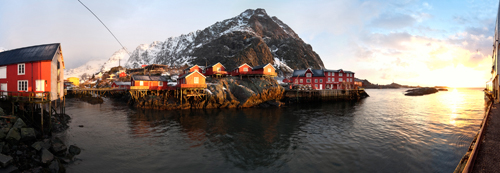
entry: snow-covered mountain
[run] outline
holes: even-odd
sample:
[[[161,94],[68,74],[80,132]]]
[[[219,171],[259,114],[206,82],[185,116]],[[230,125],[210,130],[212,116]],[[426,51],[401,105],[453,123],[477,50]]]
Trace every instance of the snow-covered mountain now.
[[[77,77],[79,78],[85,73],[91,76],[91,75],[99,72],[103,72],[108,71],[113,67],[119,66],[120,63],[123,66],[128,60],[129,56],[126,50],[122,49],[121,49],[117,51],[107,60],[92,60],[81,66],[76,68],[70,69],[65,70],[65,78],[72,77]]]
[[[126,50],[122,49],[116,51],[102,66],[100,70],[100,71],[104,72],[105,71],[109,71],[112,67],[123,66],[128,61],[129,57],[129,55]]]
[[[86,74],[92,76],[93,73],[99,72],[102,67],[102,65],[107,61],[105,60],[90,60],[85,64],[76,68],[70,69],[65,71],[64,77],[67,78],[72,77],[76,77],[80,78],[83,74]]]
[[[202,65],[209,64],[222,63],[229,70],[233,69],[241,64],[246,63],[253,66],[269,63],[273,64],[280,74],[287,73],[291,73],[293,69],[316,68],[325,68],[319,55],[314,52],[311,46],[303,41],[290,27],[274,16],[270,17],[264,9],[248,9],[239,15],[232,18],[220,21],[204,29],[175,37],[171,37],[163,41],[155,41],[149,44],[141,44],[128,56],[124,50],[120,50],[116,52],[105,62],[98,64],[99,61],[90,62],[80,67],[66,71],[65,77],[79,77],[84,73],[90,74],[108,70],[112,67],[118,66],[118,59],[121,59],[121,64],[128,68],[136,68],[146,64],[163,64],[173,66],[192,65],[197,64]]]
[[[193,32],[176,37],[171,37],[164,41],[156,41],[150,44],[141,44],[131,55],[126,65],[127,68],[137,68],[144,64],[162,64],[178,66],[183,65],[206,64],[212,64],[220,62],[230,69],[244,63],[254,66],[267,63],[271,63],[278,67],[289,67],[283,69],[302,68],[324,68],[323,63],[319,56],[313,51],[311,46],[303,41],[291,28],[276,17],[269,17],[264,9],[249,9],[237,16],[214,24],[204,29]],[[274,62],[280,62],[278,66]]]

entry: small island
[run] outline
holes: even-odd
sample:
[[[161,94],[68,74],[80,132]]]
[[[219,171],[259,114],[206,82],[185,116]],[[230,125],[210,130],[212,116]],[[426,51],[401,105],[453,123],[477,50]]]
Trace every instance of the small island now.
[[[408,96],[419,96],[431,94],[438,92],[438,89],[434,88],[426,87],[422,88],[411,89],[404,92],[406,92],[405,95]]]

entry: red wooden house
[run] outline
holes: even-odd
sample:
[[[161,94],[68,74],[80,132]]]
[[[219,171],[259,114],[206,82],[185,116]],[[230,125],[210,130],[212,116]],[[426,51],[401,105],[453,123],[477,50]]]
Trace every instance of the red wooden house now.
[[[121,82],[115,81],[111,86],[112,88],[117,89],[130,89],[131,83],[132,82]]]
[[[354,89],[354,73],[349,71],[345,71],[341,69],[339,70],[315,69],[307,69],[305,70],[295,70],[293,74],[291,79],[294,84],[299,85],[308,85],[315,89],[320,89],[318,90],[327,89]]]
[[[275,72],[275,68],[269,63],[267,64],[261,65],[253,67],[252,70],[252,74],[257,75],[275,76],[277,76]]]
[[[252,70],[252,67],[249,65],[245,63],[243,64],[238,67],[230,71],[231,76],[238,76],[242,75],[251,74]]]
[[[221,63],[217,63],[213,65],[211,65],[206,67],[204,75],[207,76],[224,76],[228,74],[228,73],[225,68]]]
[[[131,88],[134,88],[134,86],[148,86],[149,90],[162,90],[169,89],[168,84],[167,86],[168,81],[165,77],[161,76],[157,76],[139,75],[133,75],[131,78]]]
[[[23,93],[22,95],[29,96],[28,92],[34,92],[38,93],[37,96],[46,96],[41,92],[50,92],[50,100],[56,100],[62,98],[64,95],[64,61],[60,43],[55,43],[51,44],[39,45],[21,48],[0,52],[0,91],[1,95],[16,95],[19,93]]]
[[[180,88],[206,88],[207,86],[205,82],[206,77],[201,73],[197,71],[193,71],[193,72],[188,73],[181,76],[177,79],[177,87]]]
[[[194,71],[198,71],[198,72],[202,73],[203,71],[201,67],[197,65],[193,65],[195,66],[192,66],[183,70],[183,74],[186,74]]]

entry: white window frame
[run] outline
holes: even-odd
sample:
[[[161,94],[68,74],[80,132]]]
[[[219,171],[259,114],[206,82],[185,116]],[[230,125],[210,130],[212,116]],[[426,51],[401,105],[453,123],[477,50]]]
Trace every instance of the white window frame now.
[[[28,80],[18,80],[17,85],[18,91],[26,91],[27,93],[28,89]],[[23,84],[24,83],[26,84]]]
[[[331,78],[331,82],[335,82],[335,78]]]
[[[318,80],[320,81],[318,82],[323,83],[323,80],[321,79]]]
[[[138,81],[140,82],[139,85],[139,86],[143,86],[144,85],[143,81]]]
[[[163,81],[159,81],[159,85],[157,86],[163,86]]]
[[[318,79],[316,79],[315,78],[314,83],[318,83]]]
[[[328,82],[332,81],[331,80],[331,78],[328,78]]]
[[[300,83],[303,83],[303,79],[300,79]]]
[[[306,83],[311,83],[311,79],[306,79]]]
[[[331,76],[335,76],[335,74],[336,73],[332,72]]]
[[[271,69],[269,67],[268,70],[269,74],[271,71]]]
[[[343,79],[341,78],[339,78],[339,82],[342,82]]]
[[[194,77],[194,84],[199,84],[199,77]]]
[[[25,69],[25,63],[19,63],[18,66],[17,71],[19,76],[20,75],[25,75],[25,71],[26,67]],[[21,74],[21,70],[22,68],[22,72]]]
[[[7,77],[7,66],[1,66],[0,69],[0,79],[6,79]]]
[[[307,77],[311,77],[313,75],[311,73],[307,73],[306,76]]]
[[[221,68],[219,67],[218,66],[217,71],[221,71]]]
[[[244,73],[245,72],[248,72],[248,68],[243,68]]]
[[[343,73],[339,73],[339,76],[343,76]]]

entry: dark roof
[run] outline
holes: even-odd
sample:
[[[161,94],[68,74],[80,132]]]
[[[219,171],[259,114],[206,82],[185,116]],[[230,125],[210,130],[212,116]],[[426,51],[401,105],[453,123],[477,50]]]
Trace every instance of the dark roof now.
[[[39,61],[48,60],[52,60],[57,51],[60,46],[60,43],[55,43],[51,44],[39,45],[27,47],[10,50],[2,52],[0,52],[0,65],[4,65],[20,63],[27,62]]]
[[[336,70],[322,69],[310,69],[313,73],[313,77],[322,77],[324,76],[324,72],[339,72],[343,69]],[[305,75],[306,70],[294,70],[292,77],[298,77],[296,76],[302,77],[306,76]],[[345,73],[353,73],[354,75],[354,72],[348,71],[342,71]]]
[[[134,80],[150,81],[168,81],[165,77],[161,76],[156,76],[140,75],[133,75],[132,78]]]
[[[311,70],[313,74],[313,77],[323,77],[324,75],[324,70],[320,69],[308,69],[304,70],[294,70],[294,72],[292,76],[293,77],[297,77],[297,76],[301,77],[305,77],[305,73],[307,70]]]
[[[271,65],[272,68],[272,66],[269,62],[268,64],[261,65],[253,67],[252,70],[262,69],[263,68],[268,65]],[[273,68],[274,68],[275,67],[273,67]]]

